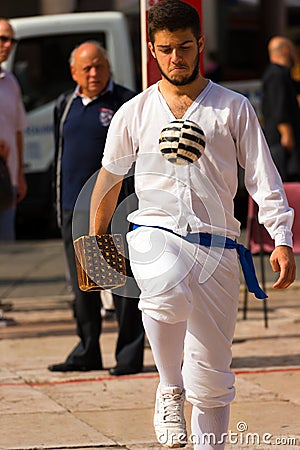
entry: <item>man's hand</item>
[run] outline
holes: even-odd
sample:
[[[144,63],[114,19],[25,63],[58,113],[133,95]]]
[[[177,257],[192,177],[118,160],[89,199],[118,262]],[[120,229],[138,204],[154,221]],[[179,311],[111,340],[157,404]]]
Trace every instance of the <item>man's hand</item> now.
[[[275,248],[270,257],[270,263],[272,268],[274,272],[280,272],[280,276],[273,286],[274,289],[282,289],[287,287],[294,282],[296,275],[296,266],[294,257],[292,249],[290,247],[281,245]]]
[[[278,124],[278,130],[281,136],[281,145],[290,153],[294,151],[295,147],[295,140],[294,133],[292,127],[289,123],[280,123],[282,124]]]

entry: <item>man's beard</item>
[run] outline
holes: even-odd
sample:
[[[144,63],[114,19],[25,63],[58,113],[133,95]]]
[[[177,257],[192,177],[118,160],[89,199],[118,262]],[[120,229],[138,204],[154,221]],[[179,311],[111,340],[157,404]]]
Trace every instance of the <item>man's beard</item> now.
[[[172,79],[167,76],[162,69],[157,60],[156,60],[158,68],[162,76],[169,82],[175,86],[183,86],[187,85],[191,83],[198,77],[199,73],[199,69],[200,57],[199,52],[198,54],[195,63],[194,69],[191,75],[184,77],[180,79]]]

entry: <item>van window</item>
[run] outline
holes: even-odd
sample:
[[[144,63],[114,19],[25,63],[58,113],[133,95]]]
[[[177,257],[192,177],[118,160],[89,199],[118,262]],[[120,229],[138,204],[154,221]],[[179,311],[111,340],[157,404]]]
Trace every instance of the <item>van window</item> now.
[[[28,112],[49,102],[57,98],[63,92],[73,87],[74,83],[71,77],[69,67],[69,56],[74,47],[87,40],[96,40],[101,43],[104,48],[106,48],[105,33],[86,33],[66,34],[43,37],[25,38],[19,41],[16,50],[14,61],[13,71],[21,86],[25,107]]]

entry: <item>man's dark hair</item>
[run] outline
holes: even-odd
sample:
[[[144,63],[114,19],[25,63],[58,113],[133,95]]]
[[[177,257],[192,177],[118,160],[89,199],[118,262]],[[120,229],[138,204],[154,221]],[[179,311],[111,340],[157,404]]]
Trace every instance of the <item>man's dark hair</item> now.
[[[197,41],[201,35],[199,15],[195,8],[185,2],[178,0],[164,0],[157,3],[149,10],[148,21],[148,33],[151,43],[154,44],[154,36],[157,31],[168,30],[172,32],[177,30],[190,28]]]

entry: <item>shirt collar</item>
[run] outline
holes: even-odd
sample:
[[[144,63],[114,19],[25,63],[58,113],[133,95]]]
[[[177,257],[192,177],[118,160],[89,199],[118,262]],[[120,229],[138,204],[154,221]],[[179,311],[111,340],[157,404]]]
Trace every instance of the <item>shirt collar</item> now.
[[[6,74],[4,70],[0,67],[0,79],[1,79],[5,78]]]
[[[112,78],[110,78],[106,88],[97,96],[90,98],[80,93],[80,87],[81,86],[77,85],[74,92],[74,97],[81,97],[83,105],[85,106],[92,102],[94,100],[101,96],[105,95],[106,93],[114,91],[113,90],[113,82]]]

